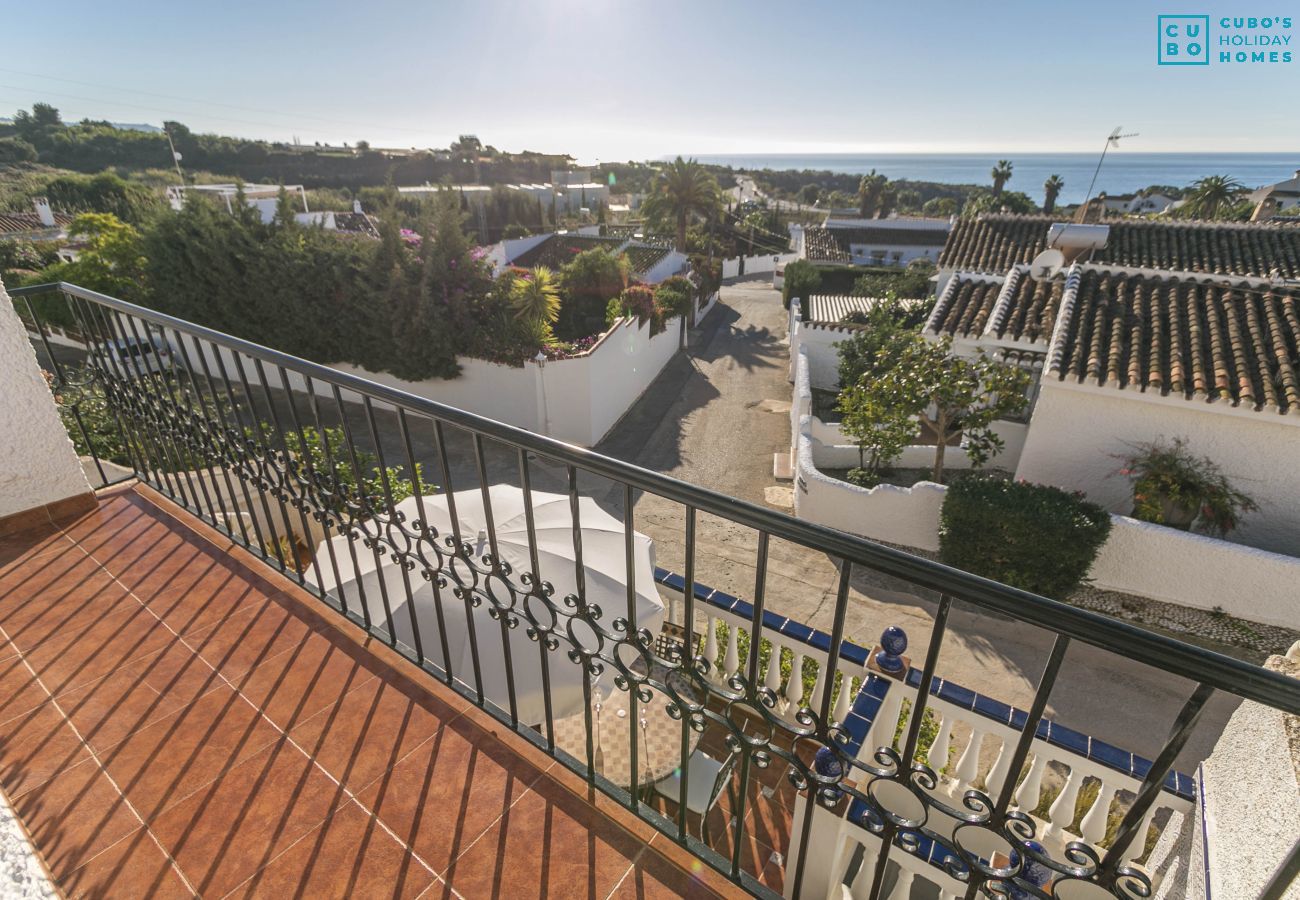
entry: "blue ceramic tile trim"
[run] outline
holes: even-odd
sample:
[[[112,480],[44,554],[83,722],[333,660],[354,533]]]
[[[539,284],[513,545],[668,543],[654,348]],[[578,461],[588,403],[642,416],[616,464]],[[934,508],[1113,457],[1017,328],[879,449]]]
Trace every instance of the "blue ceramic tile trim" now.
[[[1141,779],[1150,770],[1151,761],[1045,718],[1037,726],[1037,737],[1052,745],[1111,769]],[[999,723],[1021,730],[1028,716],[1026,712],[936,676],[931,686],[931,693],[944,701]],[[784,618],[765,610],[763,622],[764,628],[824,652],[830,652],[830,635],[793,620]],[[852,708],[867,721],[869,727],[890,684],[889,680],[869,675]],[[747,602],[696,582],[695,597],[714,607],[751,619],[753,607]],[[1185,773],[1171,771],[1165,781],[1165,790],[1185,799],[1195,799],[1195,781]],[[866,666],[870,651],[847,641],[841,644],[841,658],[856,665]],[[655,568],[655,581],[678,591],[684,590],[684,577],[662,568]],[[922,672],[910,666],[904,681],[908,686],[918,689]],[[859,712],[858,704],[869,691],[873,693],[870,713]],[[860,737],[853,749],[855,753],[862,743]]]

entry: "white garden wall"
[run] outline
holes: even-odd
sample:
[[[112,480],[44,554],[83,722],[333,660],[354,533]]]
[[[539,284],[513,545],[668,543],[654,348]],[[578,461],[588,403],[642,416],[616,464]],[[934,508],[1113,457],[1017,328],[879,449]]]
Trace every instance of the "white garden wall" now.
[[[1209,611],[1219,609],[1235,617],[1282,627],[1300,628],[1300,559],[1112,514],[1112,532],[1088,575],[1097,587]],[[819,470],[819,460],[842,451],[839,447],[823,445],[814,435],[830,435],[829,427],[810,414],[811,392],[806,353],[796,359],[795,389],[791,410],[795,513],[798,517],[869,538],[931,551],[937,550],[939,519],[946,487],[923,481],[909,489],[883,485],[869,490],[828,477]],[[1035,428],[1042,427],[1035,413]]]
[[[1289,628],[1300,628],[1300,559],[1121,516],[1112,516],[1112,532],[1089,573],[1095,586],[1205,610],[1221,608],[1233,616]]]
[[[778,264],[792,261],[799,258],[797,253],[758,255],[744,257],[744,276],[774,272]],[[726,279],[740,277],[740,258],[723,260],[722,278]]]
[[[599,442],[649,386],[679,348],[680,319],[669,319],[663,332],[651,337],[649,325],[625,318],[616,323],[586,354],[572,359],[552,360],[542,365],[530,360],[520,368],[469,358],[461,359],[462,372],[456,379],[431,379],[415,382],[341,363],[331,368],[440,403],[578,445],[591,446]],[[289,372],[290,389],[306,392],[306,380]],[[331,397],[329,385],[312,383],[318,396]],[[231,356],[223,350],[223,359],[232,379],[236,378]],[[245,374],[253,382],[257,373],[245,362]],[[216,374],[214,352],[208,348],[209,364]],[[280,387],[277,375],[269,375],[272,386]]]
[[[1300,417],[1283,416],[1125,390],[1073,385],[1045,377],[1016,477],[1084,491],[1090,499],[1121,515],[1131,512],[1132,503],[1130,480],[1115,473],[1121,465],[1114,455],[1128,452],[1132,444],[1162,438],[1186,437],[1190,451],[1214,459],[1237,487],[1256,498],[1262,509],[1245,516],[1240,527],[1229,536],[1230,541],[1290,555],[1300,555]]]
[[[4,393],[0,406],[0,508],[0,518],[73,497],[90,493],[91,489],[69,437],[58,414],[53,397],[43,377],[25,327],[19,317],[4,286],[0,282],[0,390]]]

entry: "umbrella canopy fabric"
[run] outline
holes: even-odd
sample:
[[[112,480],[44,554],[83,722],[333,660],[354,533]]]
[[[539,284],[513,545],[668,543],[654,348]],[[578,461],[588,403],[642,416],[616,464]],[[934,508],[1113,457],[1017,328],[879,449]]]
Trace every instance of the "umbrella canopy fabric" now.
[[[525,605],[543,624],[551,624],[560,648],[546,654],[552,715],[557,718],[582,711],[584,671],[567,657],[575,642],[593,652],[600,643],[587,624],[570,616],[562,598],[578,592],[570,500],[566,495],[532,491],[539,577],[555,587],[549,604],[558,612],[553,615],[539,599],[519,594],[512,611],[521,620],[503,642],[500,623],[490,615],[491,601],[484,597],[480,605],[467,611],[467,604],[448,589],[438,591],[417,572],[405,572],[392,560],[338,534],[317,549],[324,589],[346,597],[349,608],[359,611],[362,601],[375,624],[386,624],[383,598],[386,593],[397,640],[415,647],[414,618],[425,657],[445,668],[448,661],[456,679],[508,711],[510,682],[514,687],[519,720],[535,724],[546,718],[540,645],[528,637]],[[612,633],[614,619],[628,617],[625,533],[623,523],[585,497],[578,500],[585,603],[600,610],[599,624]],[[518,587],[531,565],[524,492],[512,485],[494,485],[488,491],[499,558],[511,568],[510,580]],[[654,583],[653,542],[644,534],[633,532],[634,626],[656,633],[662,625],[664,608]],[[474,488],[453,494],[460,539],[470,544],[476,562],[491,551],[482,492]],[[441,539],[454,533],[447,494],[405,499],[395,506],[411,523],[420,517],[421,502],[427,524]],[[496,579],[479,577],[478,587],[508,606],[511,593]],[[440,597],[449,660],[442,660],[438,607]],[[479,678],[474,675],[474,647],[478,654]],[[334,574],[329,544],[337,561],[338,578]],[[468,574],[462,562],[455,563],[463,578]],[[504,649],[510,647],[509,671]]]

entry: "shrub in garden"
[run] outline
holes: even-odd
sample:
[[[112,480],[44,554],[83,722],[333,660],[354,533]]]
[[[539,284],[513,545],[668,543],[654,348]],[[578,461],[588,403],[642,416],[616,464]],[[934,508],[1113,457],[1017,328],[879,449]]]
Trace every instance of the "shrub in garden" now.
[[[1110,515],[1100,506],[1056,487],[977,476],[961,479],[948,488],[940,518],[940,558],[948,565],[1045,596],[1062,600],[1074,591],[1082,582],[1111,529]]]
[[[808,297],[820,292],[822,278],[819,270],[812,264],[805,260],[797,260],[785,265],[783,280],[783,299],[784,305],[788,310],[792,298],[800,298],[806,311]]]

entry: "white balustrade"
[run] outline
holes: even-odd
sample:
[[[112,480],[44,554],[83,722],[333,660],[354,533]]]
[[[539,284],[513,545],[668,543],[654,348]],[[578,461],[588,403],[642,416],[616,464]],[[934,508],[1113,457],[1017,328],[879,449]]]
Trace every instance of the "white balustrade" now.
[[[783,702],[778,705],[777,712],[792,721],[800,708],[805,689],[803,677],[804,661],[811,658],[816,665],[816,674],[807,705],[817,711],[827,691],[829,671],[826,663],[828,656],[823,650],[765,627],[762,637],[770,643],[770,652],[766,663],[760,663],[759,679],[761,684]],[[753,624],[748,617],[697,602],[697,615],[705,619],[704,656],[713,664],[709,676],[716,684],[722,684],[746,665],[740,654],[740,632],[749,633]],[[865,678],[865,669],[842,658],[837,669],[846,688],[835,695],[830,717],[835,722],[844,722],[851,711],[855,697],[851,689],[853,678]],[[792,655],[789,679],[783,676],[781,668],[782,652],[788,649]],[[719,622],[726,624],[725,635],[719,639],[717,628]]]
[[[1072,766],[1064,786],[1049,808],[1049,825],[1051,833],[1057,833],[1067,830],[1073,822],[1076,808],[1078,795],[1082,786],[1084,776],[1080,766]]]
[[[897,871],[894,885],[889,895],[889,900],[910,900],[916,875],[913,870],[900,866]]]
[[[953,721],[953,716],[943,716],[935,739],[927,752],[926,759],[927,765],[937,773],[941,773],[943,768],[947,765],[951,743],[951,733]]]
[[[786,685],[785,696],[787,703],[785,715],[792,719],[800,707],[804,690],[803,686],[802,671],[804,659],[804,654],[797,648],[793,648],[792,658],[791,673]]]
[[[980,751],[984,735],[977,721],[971,721],[972,731],[970,739],[957,764],[954,774],[960,786],[967,787],[974,785],[978,779],[980,768]]]
[[[734,624],[729,623],[726,631],[724,653],[720,673],[722,682],[730,679],[739,670],[738,631]]]
[[[1008,739],[1002,739],[1001,748],[993,766],[986,778],[986,788],[989,795],[996,800],[1001,792],[1008,773],[1014,751],[1015,743]]]
[[[1043,751],[1034,755],[1032,763],[1026,777],[1017,790],[1014,801],[1019,809],[1031,811],[1038,807],[1041,801],[1041,786],[1047,762],[1047,755]]]

